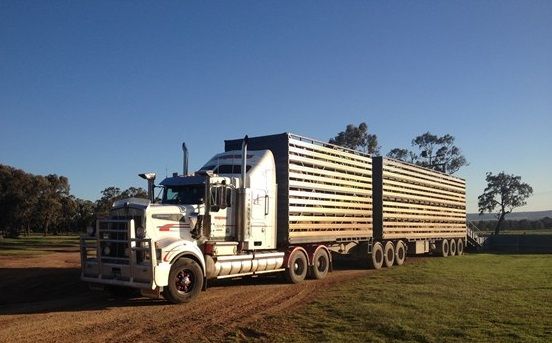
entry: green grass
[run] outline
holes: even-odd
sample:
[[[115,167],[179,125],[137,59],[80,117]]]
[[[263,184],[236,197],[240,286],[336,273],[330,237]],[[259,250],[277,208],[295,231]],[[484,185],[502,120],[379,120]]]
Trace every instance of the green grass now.
[[[49,253],[62,250],[66,251],[69,250],[76,250],[79,246],[79,236],[52,236],[32,235],[28,237],[12,238],[6,238],[0,239],[0,256],[14,256],[37,255]]]
[[[397,342],[552,342],[552,255],[503,255],[478,254],[458,257],[440,258],[429,258],[420,263],[374,272],[369,276],[326,290],[320,298],[291,315],[271,317],[259,330],[271,341]]]

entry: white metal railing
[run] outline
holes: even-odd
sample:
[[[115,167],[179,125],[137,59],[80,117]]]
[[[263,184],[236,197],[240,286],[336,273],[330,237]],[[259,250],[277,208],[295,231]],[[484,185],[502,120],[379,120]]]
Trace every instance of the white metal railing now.
[[[472,222],[469,220],[467,220],[467,224],[466,226],[467,232],[467,236],[480,247],[483,244],[486,239],[486,237],[482,235],[483,232]]]

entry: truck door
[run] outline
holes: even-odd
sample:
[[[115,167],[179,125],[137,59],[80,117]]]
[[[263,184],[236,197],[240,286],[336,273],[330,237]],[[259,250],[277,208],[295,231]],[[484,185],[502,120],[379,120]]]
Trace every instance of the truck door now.
[[[271,246],[268,234],[271,228],[269,227],[270,223],[269,219],[270,201],[269,195],[267,191],[262,189],[252,189],[251,196],[251,235],[250,239],[253,243],[252,249],[256,249],[271,248]]]

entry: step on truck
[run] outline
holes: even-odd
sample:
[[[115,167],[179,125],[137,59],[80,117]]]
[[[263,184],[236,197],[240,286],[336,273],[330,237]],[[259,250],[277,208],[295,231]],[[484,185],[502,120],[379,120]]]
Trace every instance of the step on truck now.
[[[323,279],[332,268],[332,256],[339,254],[351,255],[365,261],[367,266],[376,269],[404,264],[407,255],[432,253],[443,257],[462,254],[466,241],[465,183],[462,179],[390,158],[378,157],[293,134],[283,134],[229,140],[225,141],[225,149],[192,174],[187,172],[187,151],[185,149],[183,175],[175,173],[155,186],[155,173],[139,174],[148,181],[148,199],[133,198],[115,201],[108,217],[101,219],[81,237],[81,279],[97,286],[140,288],[142,295],[156,298],[163,297],[173,303],[187,302],[206,289],[208,280],[249,276],[282,272],[291,283],[300,283],[306,278]],[[155,197],[155,189],[160,187],[161,199]]]

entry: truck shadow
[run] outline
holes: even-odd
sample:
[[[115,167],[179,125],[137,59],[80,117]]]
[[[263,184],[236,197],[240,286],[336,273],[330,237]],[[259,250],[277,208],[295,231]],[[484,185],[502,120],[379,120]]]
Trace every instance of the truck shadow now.
[[[115,297],[106,292],[91,291],[86,283],[80,281],[80,269],[76,268],[0,268],[0,315],[45,313],[71,311],[89,311],[100,310],[112,307],[139,306],[153,306],[161,304],[168,304],[164,301],[144,298],[133,298]]]
[[[80,268],[0,268],[0,315],[45,313],[71,311],[93,311],[116,307],[153,306],[170,305],[164,300],[151,299],[143,297],[134,297],[114,296],[108,292],[92,291],[85,282],[80,281]],[[246,286],[288,284],[282,273],[258,276],[213,280],[208,281],[208,288],[220,288]],[[363,262],[353,261],[335,261],[334,271],[347,270],[367,269]]]

